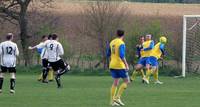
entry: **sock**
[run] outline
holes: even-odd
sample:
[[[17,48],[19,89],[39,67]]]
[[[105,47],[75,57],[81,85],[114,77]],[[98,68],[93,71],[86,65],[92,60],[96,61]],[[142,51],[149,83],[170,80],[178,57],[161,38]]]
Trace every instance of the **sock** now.
[[[42,77],[43,73],[41,73],[38,78],[38,80],[42,80]]]
[[[119,100],[124,91],[127,87],[127,83],[122,83],[119,88],[119,90],[117,94],[117,97]]]
[[[2,90],[2,89],[4,78],[0,78],[0,90]]]
[[[57,85],[58,88],[62,86],[61,85],[60,76],[57,74],[55,78]]]
[[[131,76],[131,80],[134,81],[136,77],[138,74],[139,73],[135,70],[134,70]]]
[[[43,71],[42,78],[43,76],[43,81],[46,80],[47,74],[48,76],[48,70],[49,72],[48,68],[44,68]]]
[[[153,76],[155,81],[158,81],[158,70],[155,71],[157,72],[154,72]]]
[[[150,76],[152,73],[151,69],[147,69],[146,77],[149,81],[150,77]]]
[[[112,84],[111,91],[111,98],[110,96],[111,100],[110,99],[111,102],[112,104],[112,102],[115,97],[117,91],[117,87],[113,85]]]
[[[66,72],[67,71],[65,67],[64,69],[60,69],[58,73],[59,77],[60,76],[66,73]]]
[[[48,80],[53,80],[53,74],[54,72],[51,68],[48,73]]]
[[[15,86],[15,79],[12,79],[11,77],[10,82],[10,89],[13,90],[14,90]]]
[[[143,79],[145,77],[144,70],[142,69],[140,70],[142,77]]]

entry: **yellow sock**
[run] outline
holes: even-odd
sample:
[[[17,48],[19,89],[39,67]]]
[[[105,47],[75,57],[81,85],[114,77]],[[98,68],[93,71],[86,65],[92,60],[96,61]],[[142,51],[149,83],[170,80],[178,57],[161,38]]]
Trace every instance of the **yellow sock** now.
[[[155,71],[157,72],[154,72],[153,76],[155,81],[158,81],[158,70]]]
[[[119,88],[119,90],[117,94],[117,98],[120,98],[124,91],[127,87],[127,83],[122,83]]]
[[[145,76],[143,69],[141,69],[141,71],[140,71],[143,79]]]
[[[38,78],[38,80],[42,80],[42,73],[41,73]]]
[[[149,69],[147,69],[146,77],[149,81],[150,77],[151,73],[152,75],[152,71]]]
[[[136,70],[134,70],[132,76],[131,74],[131,79],[132,81],[135,80],[136,77],[138,73]]]
[[[53,80],[53,74],[54,72],[51,68],[48,73],[48,80]]]
[[[111,104],[112,102],[115,97],[117,91],[117,87],[113,85],[112,84],[111,91],[111,96],[110,99],[111,97],[110,102]]]

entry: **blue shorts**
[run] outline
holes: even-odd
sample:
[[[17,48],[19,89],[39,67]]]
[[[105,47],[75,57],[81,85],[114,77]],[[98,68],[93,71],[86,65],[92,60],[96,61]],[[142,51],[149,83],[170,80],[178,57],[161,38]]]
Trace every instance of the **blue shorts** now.
[[[128,72],[124,69],[110,69],[111,75],[113,78],[128,78]]]
[[[137,64],[142,64],[140,65],[146,66],[146,64],[150,64],[149,58],[147,57],[144,57],[140,58]]]
[[[159,65],[158,61],[156,57],[151,56],[150,58],[149,56],[150,65],[154,67]]]

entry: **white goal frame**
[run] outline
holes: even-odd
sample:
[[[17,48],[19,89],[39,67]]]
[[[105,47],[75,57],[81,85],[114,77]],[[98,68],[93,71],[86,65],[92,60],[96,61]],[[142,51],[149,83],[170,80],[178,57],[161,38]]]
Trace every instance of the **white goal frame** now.
[[[187,18],[192,18],[199,17],[200,19],[200,15],[184,15],[183,18],[183,43],[182,47],[183,45],[182,50],[182,75],[180,76],[185,77],[186,75],[186,43],[187,29]],[[190,28],[192,29],[196,24],[195,24]]]

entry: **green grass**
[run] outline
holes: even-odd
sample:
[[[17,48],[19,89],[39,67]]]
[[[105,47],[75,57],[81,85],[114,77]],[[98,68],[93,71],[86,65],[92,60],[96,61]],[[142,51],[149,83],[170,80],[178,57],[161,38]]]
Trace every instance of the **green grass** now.
[[[0,107],[109,107],[109,94],[110,88],[112,81],[111,77],[107,76],[86,76],[66,75],[62,78],[64,86],[62,89],[57,89],[55,82],[47,84],[43,84],[37,81],[36,82],[37,76],[36,74],[18,74],[17,77],[16,92],[14,96],[9,93],[9,82],[8,75],[4,83],[3,93],[0,96]],[[152,84],[148,85],[142,84],[140,79],[138,78],[135,82],[130,84],[130,85],[124,94],[122,98],[126,105],[125,107],[199,107],[200,95],[200,78],[196,76],[197,77],[190,77],[182,79],[177,79],[170,77],[163,77],[159,78],[165,83],[162,85],[158,85]]]

